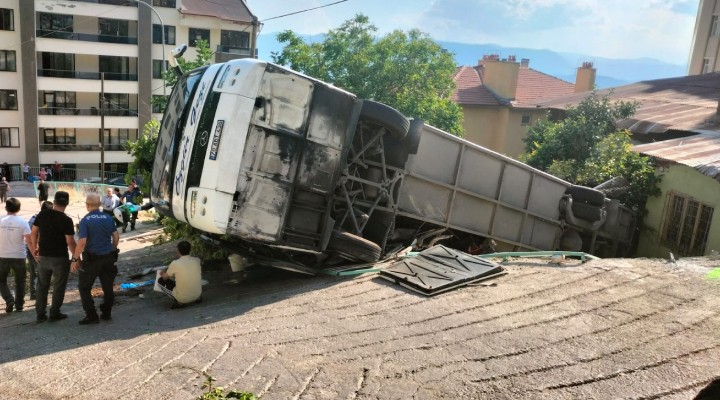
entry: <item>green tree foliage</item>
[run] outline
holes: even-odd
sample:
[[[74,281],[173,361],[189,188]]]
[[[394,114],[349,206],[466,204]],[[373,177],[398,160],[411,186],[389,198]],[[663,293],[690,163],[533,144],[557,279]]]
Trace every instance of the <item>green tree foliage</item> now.
[[[592,187],[619,175],[631,183],[631,190],[619,199],[629,206],[642,210],[648,196],[657,195],[659,178],[655,174],[651,160],[631,151],[630,131],[624,130],[618,131],[614,122],[634,115],[638,103],[620,101],[612,103],[607,95],[600,96],[597,92],[593,92],[577,106],[568,109],[566,118],[558,121],[542,120],[532,127],[526,139],[526,153],[523,158],[528,164],[576,184]]]
[[[192,70],[209,64],[211,60],[213,53],[207,41],[201,39],[196,41],[195,49],[196,55],[193,60],[187,60],[182,57],[177,59],[178,65],[182,71],[187,72]],[[174,87],[177,80],[177,76],[172,68],[168,68],[163,74],[163,79],[167,87]],[[167,100],[167,99],[160,96],[158,97],[153,97],[153,105],[159,105],[164,112]]]
[[[377,29],[365,15],[359,14],[344,23],[338,28],[329,31],[322,43],[307,43],[293,31],[285,31],[277,35],[278,42],[285,44],[281,52],[272,54],[272,61],[350,91],[362,99],[370,99],[390,105],[406,115],[421,119],[430,124],[457,135],[462,135],[462,109],[450,100],[454,87],[455,61],[453,55],[442,48],[426,34],[418,30],[403,31],[396,30],[380,38],[375,37]]]
[[[142,185],[140,189],[145,193],[149,193],[151,176],[155,155],[155,146],[159,132],[160,124],[157,120],[153,118],[145,124],[142,135],[135,141],[129,141],[124,144],[125,149],[132,155],[133,160],[128,167],[128,173],[126,176],[126,182],[131,178],[128,177],[142,176]]]

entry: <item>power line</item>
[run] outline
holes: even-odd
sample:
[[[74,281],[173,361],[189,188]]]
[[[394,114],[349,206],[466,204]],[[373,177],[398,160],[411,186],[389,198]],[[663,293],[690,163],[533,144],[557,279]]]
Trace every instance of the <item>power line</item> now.
[[[348,1],[349,0],[340,0],[333,3],[331,3],[312,8],[310,8],[290,13],[277,16],[268,18],[258,22],[265,22],[271,20],[298,14],[323,8],[327,7]]]

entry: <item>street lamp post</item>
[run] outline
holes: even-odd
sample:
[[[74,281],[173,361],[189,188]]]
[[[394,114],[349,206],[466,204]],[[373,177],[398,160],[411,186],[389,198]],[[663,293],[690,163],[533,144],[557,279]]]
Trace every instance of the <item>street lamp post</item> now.
[[[157,17],[160,23],[161,27],[161,36],[162,52],[163,54],[161,59],[162,61],[163,77],[167,69],[165,58],[166,58],[165,49],[165,35],[164,24],[159,14],[156,9],[149,4],[139,0],[129,0],[139,4],[141,4],[148,7],[151,11],[152,10]],[[166,86],[163,81],[163,96],[166,96]]]

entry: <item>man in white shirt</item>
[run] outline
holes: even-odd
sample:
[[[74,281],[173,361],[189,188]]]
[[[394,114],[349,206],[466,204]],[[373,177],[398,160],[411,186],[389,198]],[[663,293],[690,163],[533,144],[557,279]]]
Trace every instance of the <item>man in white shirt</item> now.
[[[177,253],[179,258],[172,262],[166,271],[162,271],[158,282],[163,292],[176,301],[171,308],[181,308],[194,303],[199,303],[202,301],[201,270],[201,262],[199,258],[190,256],[191,244],[186,241],[180,241],[177,246]]]
[[[8,214],[0,218],[0,292],[6,304],[6,312],[11,313],[14,309],[19,312],[23,310],[25,290],[26,269],[25,264],[26,250],[26,246],[30,233],[30,229],[27,223],[17,214],[20,210],[21,202],[15,198],[11,198],[6,201],[5,208]],[[10,270],[14,271],[15,281],[15,296],[14,298],[7,284],[7,280]]]

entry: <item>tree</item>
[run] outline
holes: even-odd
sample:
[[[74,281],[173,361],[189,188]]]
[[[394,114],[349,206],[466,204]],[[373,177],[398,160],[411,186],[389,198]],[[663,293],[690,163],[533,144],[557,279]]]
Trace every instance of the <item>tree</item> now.
[[[182,71],[187,72],[192,70],[209,64],[212,57],[213,53],[209,47],[208,41],[200,39],[195,44],[196,55],[194,60],[187,60],[181,57],[177,59],[178,65]],[[177,81],[177,77],[173,69],[166,69],[163,74],[163,79],[167,87],[173,87]],[[160,109],[164,112],[167,102],[167,98],[160,96],[156,96],[152,98],[153,105],[160,106]]]
[[[156,119],[153,118],[146,123],[143,129],[143,134],[135,141],[129,141],[124,144],[125,149],[132,155],[133,161],[128,166],[128,172],[127,177],[142,176],[142,181],[141,190],[145,193],[149,193],[151,176],[155,155],[155,145],[157,142],[159,132],[160,124]]]
[[[631,151],[630,131],[616,129],[616,121],[632,116],[637,108],[637,103],[620,101],[612,103],[607,95],[600,96],[595,90],[589,96],[582,100],[578,106],[569,108],[564,119],[555,122],[549,119],[540,121],[530,129],[526,140],[526,153],[522,159],[530,165],[576,184],[593,187],[616,176],[624,177],[631,185],[630,190],[619,199],[629,206],[640,210],[644,209],[646,197],[660,193],[657,185],[659,179],[654,172],[654,167],[649,159]]]
[[[283,31],[276,37],[284,46],[281,52],[272,52],[273,62],[286,66],[349,91],[364,99],[370,99],[390,105],[408,116],[421,119],[430,124],[457,135],[462,135],[462,109],[450,100],[454,87],[455,61],[453,55],[442,48],[426,34],[418,30],[403,31],[396,30],[380,38],[374,36],[377,29],[365,15],[359,14],[344,23],[338,28],[329,31],[322,43],[308,43],[292,31]]]

